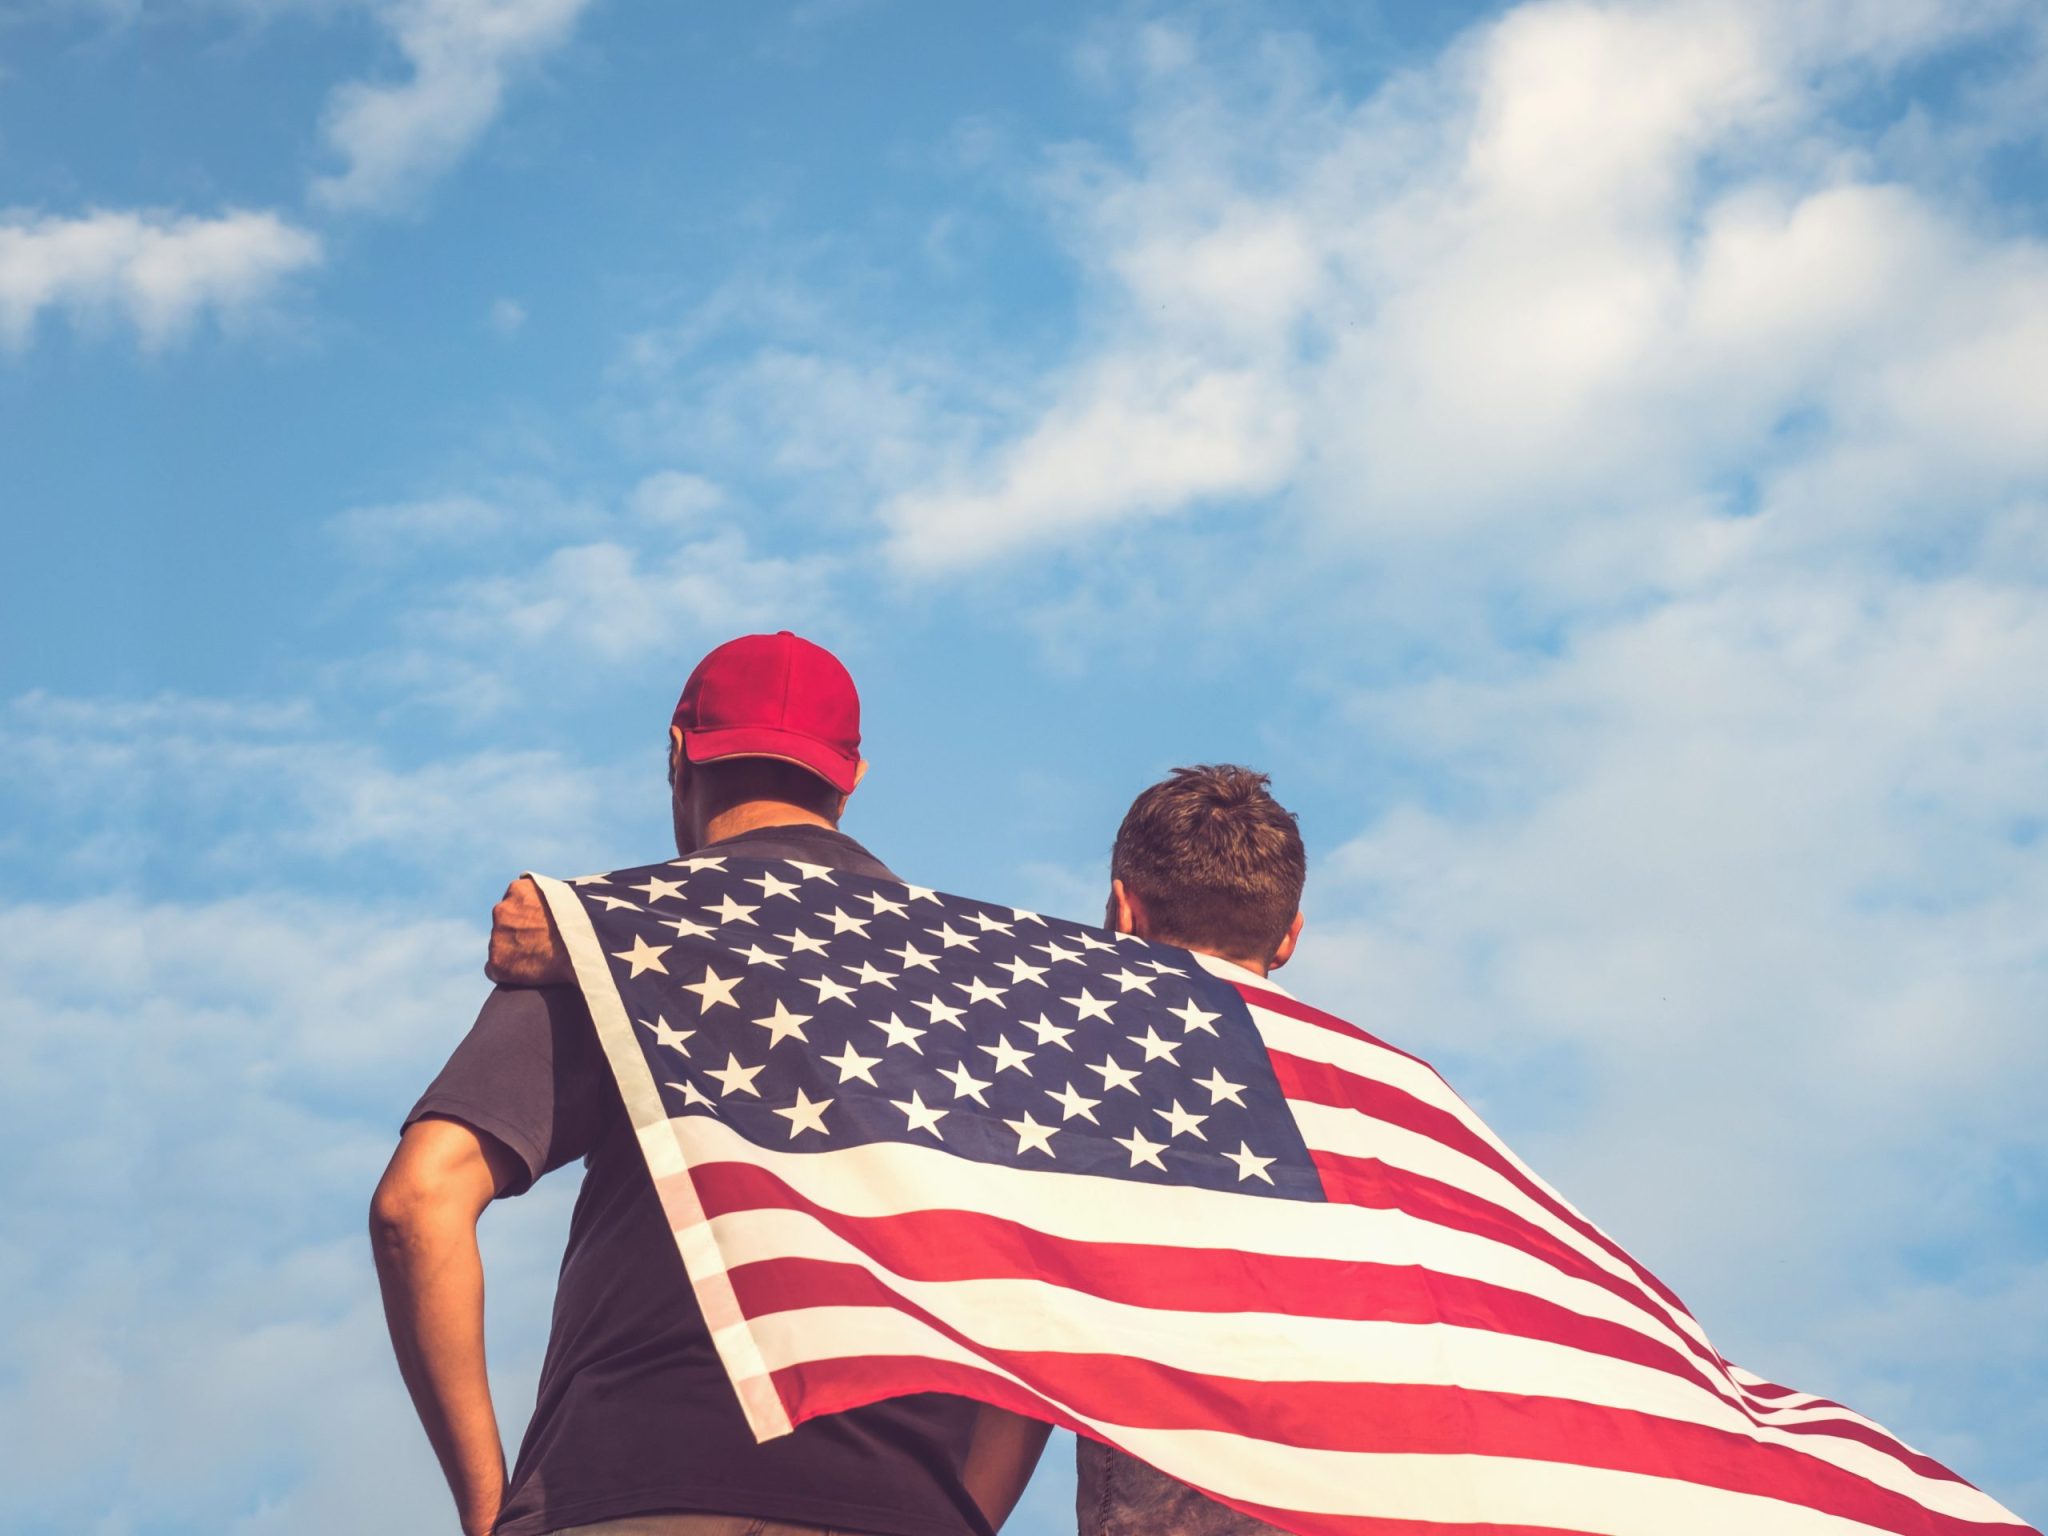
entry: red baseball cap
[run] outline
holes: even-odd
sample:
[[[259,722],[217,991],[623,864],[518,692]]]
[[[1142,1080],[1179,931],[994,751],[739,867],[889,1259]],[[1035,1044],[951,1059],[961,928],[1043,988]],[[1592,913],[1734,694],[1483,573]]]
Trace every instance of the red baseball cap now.
[[[767,757],[792,762],[812,772],[844,794],[855,788],[860,758],[859,700],[852,678],[843,664],[829,651],[786,630],[772,635],[748,635],[726,642],[709,653],[687,679],[672,720],[682,731],[686,760],[700,763],[735,757]]]

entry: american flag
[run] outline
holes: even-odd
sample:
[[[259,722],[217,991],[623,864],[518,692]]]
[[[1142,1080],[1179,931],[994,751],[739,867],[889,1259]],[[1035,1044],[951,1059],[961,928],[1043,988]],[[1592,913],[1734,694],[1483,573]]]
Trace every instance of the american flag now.
[[[564,882],[540,878],[676,1238],[684,1269],[754,1433],[765,1440],[816,1416],[915,1391],[959,1393],[1091,1434],[1243,1511],[1304,1536],[1815,1536],[2028,1531],[2030,1527],[1942,1466],[1841,1405],[1776,1385],[1726,1362],[1674,1294],[1520,1162],[1424,1062],[1226,962],[1034,913],[801,863],[702,856]]]

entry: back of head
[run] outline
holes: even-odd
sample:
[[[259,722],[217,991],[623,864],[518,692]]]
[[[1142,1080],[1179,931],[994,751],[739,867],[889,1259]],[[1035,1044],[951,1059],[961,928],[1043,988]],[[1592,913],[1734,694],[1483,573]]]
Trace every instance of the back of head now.
[[[1182,767],[1138,796],[1120,826],[1112,852],[1111,873],[1145,907],[1152,938],[1237,959],[1268,958],[1284,938],[1299,908],[1306,870],[1305,851],[1294,815],[1272,799],[1267,775],[1234,765]]]

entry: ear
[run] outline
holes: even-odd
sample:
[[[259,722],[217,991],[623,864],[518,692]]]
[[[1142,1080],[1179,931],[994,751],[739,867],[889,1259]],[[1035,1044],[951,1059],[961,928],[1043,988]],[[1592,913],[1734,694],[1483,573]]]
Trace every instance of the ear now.
[[[853,788],[857,789],[868,773],[870,765],[867,759],[863,757],[858,760],[854,780]],[[849,789],[848,796],[853,792]]]
[[[1147,924],[1142,905],[1127,889],[1121,879],[1112,879],[1107,905],[1105,925],[1115,932],[1144,937]]]
[[[1287,931],[1276,948],[1273,956],[1268,964],[1268,970],[1275,970],[1286,964],[1295,951],[1304,923],[1303,914],[1297,911]]]
[[[685,761],[683,750],[683,734],[679,726],[672,725],[669,732],[669,778],[672,785],[676,783],[680,773],[681,766]]]

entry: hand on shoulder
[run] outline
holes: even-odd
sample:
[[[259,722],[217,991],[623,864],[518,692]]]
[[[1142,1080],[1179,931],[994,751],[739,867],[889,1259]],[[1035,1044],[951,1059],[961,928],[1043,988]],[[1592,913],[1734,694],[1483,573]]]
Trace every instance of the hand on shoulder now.
[[[501,985],[531,987],[571,983],[574,977],[568,957],[536,884],[524,875],[512,882],[492,912],[493,923],[485,971],[488,978]]]

